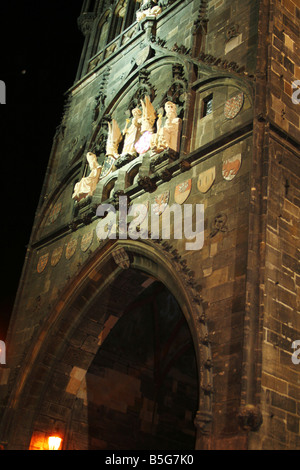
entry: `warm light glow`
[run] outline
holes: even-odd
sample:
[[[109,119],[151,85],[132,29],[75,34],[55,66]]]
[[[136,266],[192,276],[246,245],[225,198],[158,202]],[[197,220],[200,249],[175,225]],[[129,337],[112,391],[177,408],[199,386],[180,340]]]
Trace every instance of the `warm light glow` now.
[[[54,436],[52,436],[48,438],[48,444],[49,450],[59,450],[61,445],[62,439],[60,437]]]

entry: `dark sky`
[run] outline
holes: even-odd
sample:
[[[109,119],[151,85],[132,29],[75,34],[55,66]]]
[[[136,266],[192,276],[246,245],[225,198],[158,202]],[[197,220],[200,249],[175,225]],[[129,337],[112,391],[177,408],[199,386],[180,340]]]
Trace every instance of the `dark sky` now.
[[[7,94],[6,105],[0,105],[0,120],[1,194],[1,243],[0,340],[5,338],[10,317],[24,261],[25,254],[40,194],[56,128],[60,122],[63,110],[64,94],[74,82],[84,39],[76,24],[83,0],[14,0],[5,6],[1,4],[0,33],[1,46],[0,59],[0,80],[5,81]]]

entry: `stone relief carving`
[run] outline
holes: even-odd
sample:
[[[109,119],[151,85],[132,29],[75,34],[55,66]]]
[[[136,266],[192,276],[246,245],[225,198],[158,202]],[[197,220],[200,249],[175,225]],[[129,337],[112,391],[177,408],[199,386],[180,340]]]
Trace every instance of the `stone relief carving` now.
[[[91,33],[93,23],[95,18],[95,14],[91,12],[85,12],[81,14],[78,19],[78,26],[84,36],[86,36]]]
[[[154,108],[148,96],[147,97],[146,95],[144,103],[141,99],[142,110],[141,127],[141,132],[142,134],[147,131],[149,132],[153,132],[153,128],[155,121],[156,117],[156,113]]]
[[[90,152],[88,152],[86,157],[91,171],[88,177],[84,177],[75,185],[74,190],[72,197],[74,200],[79,201],[87,196],[93,195],[100,177],[102,167],[98,163],[96,155]]]
[[[165,100],[169,97],[165,94],[161,104],[161,112],[158,116],[152,102],[152,96],[145,95],[146,91],[154,92],[149,82],[148,71],[141,70],[139,74],[139,89],[129,103],[125,116],[131,114],[131,119],[127,118],[122,133],[116,119],[112,119],[111,115],[103,115],[97,126],[93,122],[94,132],[93,143],[89,144],[87,158],[91,171],[90,175],[81,179],[75,186],[72,198],[78,202],[92,196],[100,179],[104,178],[109,174],[139,156],[151,151],[150,157],[164,155],[163,160],[169,159],[173,160],[178,157],[180,142],[182,119],[178,115],[178,108],[181,109],[181,103],[178,105],[170,100]],[[182,70],[173,72],[173,80],[182,82]],[[183,94],[183,87],[180,83],[180,92],[178,96]],[[171,175],[162,175],[167,182]],[[136,103],[138,95],[144,96]],[[163,109],[164,105],[165,116],[163,118]],[[96,158],[100,158],[101,166]]]
[[[94,133],[98,135],[97,136],[90,149],[89,150],[93,153],[94,153],[99,157],[101,162],[103,160],[106,154],[106,145],[108,134],[108,124],[111,120],[111,117],[108,115],[104,115],[101,119]]]
[[[147,96],[149,97],[150,101],[153,101],[155,97],[155,90],[151,83],[149,78],[150,74],[149,70],[145,69],[141,69],[138,73],[138,86],[136,91],[130,101],[128,109],[131,111],[135,108],[140,106],[140,101],[146,97]]]
[[[105,103],[106,97],[107,99],[106,92],[109,75],[110,75],[111,67],[106,67],[106,68],[103,73],[100,84],[99,88],[99,92],[95,98],[96,104],[95,106],[93,120],[96,121],[101,114],[104,109]]]
[[[120,157],[119,156],[119,153],[118,148],[120,143],[122,139],[122,135],[118,125],[115,119],[112,119],[112,121],[108,123],[108,135],[106,147],[106,155],[108,156],[112,156],[116,158]]]
[[[162,115],[160,114],[158,118],[157,125],[157,133],[153,137],[151,143],[151,149],[158,153],[168,148],[169,148],[177,152],[179,151],[180,138],[181,128],[181,119],[177,117],[177,105],[169,101],[165,104],[166,120],[162,127]]]
[[[144,18],[153,16],[156,17],[160,14],[162,10],[160,6],[158,5],[156,0],[143,0],[140,8],[137,12],[136,14],[136,18],[138,22],[142,21]]]
[[[226,35],[226,40],[229,41],[233,38],[238,36],[240,34],[239,31],[239,25],[232,25],[228,30],[227,28]]]
[[[133,108],[132,113],[133,118],[129,127],[128,126],[130,119],[126,119],[126,125],[123,131],[123,135],[125,136],[123,150],[121,156],[128,154],[132,156],[136,156],[137,154],[135,147],[135,144],[138,140],[141,135],[141,122],[142,112],[139,108]]]

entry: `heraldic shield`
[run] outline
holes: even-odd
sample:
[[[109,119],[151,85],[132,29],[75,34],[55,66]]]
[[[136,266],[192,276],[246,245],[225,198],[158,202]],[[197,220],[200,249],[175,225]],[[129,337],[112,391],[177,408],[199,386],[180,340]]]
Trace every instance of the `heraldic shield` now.
[[[87,251],[91,244],[93,240],[94,231],[92,230],[87,233],[83,235],[81,242],[81,249],[83,252]]]
[[[182,204],[186,201],[190,194],[192,186],[192,181],[193,180],[189,179],[185,181],[176,186],[174,195],[174,199],[177,204]]]
[[[112,256],[116,264],[123,269],[128,269],[130,266],[130,259],[127,253],[123,247],[112,252]]]
[[[63,247],[59,247],[54,250],[51,257],[51,266],[55,267],[57,265],[61,258],[63,250]]]
[[[197,186],[199,191],[202,193],[206,193],[212,186],[215,180],[216,173],[216,169],[217,168],[213,167],[203,172],[199,175],[198,180]]]
[[[162,214],[168,205],[169,200],[169,196],[170,192],[169,191],[165,191],[165,192],[155,198],[155,202],[153,205],[153,210],[154,214],[158,216]]]
[[[76,250],[78,241],[75,237],[74,239],[70,240],[67,245],[66,248],[65,256],[68,261],[74,254]]]
[[[38,263],[37,267],[37,271],[40,275],[43,272],[48,262],[49,257],[49,253],[46,254],[40,257]]]
[[[233,179],[235,177],[239,170],[241,166],[241,154],[239,154],[232,157],[225,160],[224,160],[222,168],[222,174],[224,178],[224,179],[229,181]]]
[[[231,98],[225,103],[224,110],[224,114],[227,120],[228,119],[234,119],[238,114],[242,108],[243,107],[244,99],[244,95],[245,94],[241,93]]]

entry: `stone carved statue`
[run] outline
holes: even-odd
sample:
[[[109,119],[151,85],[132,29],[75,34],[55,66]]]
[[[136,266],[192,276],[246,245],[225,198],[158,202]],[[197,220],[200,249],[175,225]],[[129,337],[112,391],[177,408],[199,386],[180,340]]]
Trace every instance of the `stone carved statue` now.
[[[131,124],[128,128],[128,126],[130,119],[126,119],[126,125],[123,131],[123,136],[125,136],[123,150],[121,156],[129,155],[136,156],[137,153],[135,148],[135,144],[138,140],[141,135],[141,121],[142,111],[138,108],[134,108],[132,111],[132,116],[133,116]]]
[[[136,16],[137,21],[139,22],[145,18],[145,17],[152,16],[156,17],[160,14],[162,10],[160,6],[157,5],[157,1],[155,0],[143,0],[140,9],[137,11]]]
[[[88,152],[86,157],[91,171],[89,176],[82,178],[75,186],[72,198],[78,201],[88,196],[92,196],[96,188],[98,182],[100,178],[102,167],[98,163],[96,155],[90,152]]]
[[[113,119],[111,123],[108,123],[108,134],[106,148],[106,155],[110,155],[115,157],[116,158],[120,157],[119,156],[118,149],[120,143],[122,139],[122,135],[118,125],[116,121]]]
[[[145,102],[141,101],[142,108],[141,129],[141,133],[142,135],[145,131],[152,132],[153,132],[153,128],[155,121],[156,117],[156,113],[154,108],[148,96],[145,97]]]
[[[164,124],[162,127],[162,115],[160,114],[157,121],[157,133],[153,135],[151,142],[151,149],[158,153],[168,148],[169,148],[177,152],[179,151],[180,140],[181,126],[181,119],[177,117],[177,105],[169,101],[165,105],[166,119]]]

